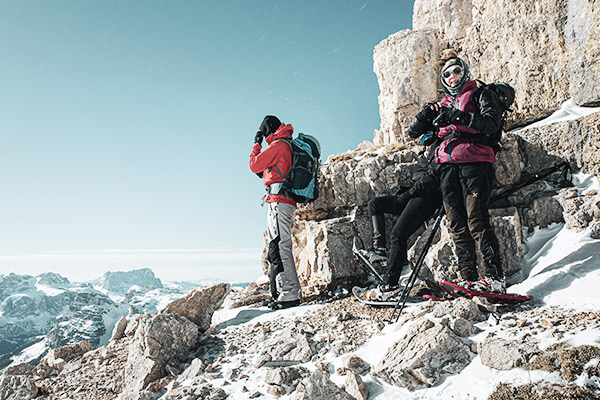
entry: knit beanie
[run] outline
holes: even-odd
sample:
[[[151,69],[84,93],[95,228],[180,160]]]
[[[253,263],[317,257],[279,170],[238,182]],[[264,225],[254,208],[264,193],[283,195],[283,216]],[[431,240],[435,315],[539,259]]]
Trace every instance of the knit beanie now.
[[[259,131],[263,133],[264,137],[266,137],[275,132],[281,125],[282,123],[276,116],[266,115],[260,126]]]

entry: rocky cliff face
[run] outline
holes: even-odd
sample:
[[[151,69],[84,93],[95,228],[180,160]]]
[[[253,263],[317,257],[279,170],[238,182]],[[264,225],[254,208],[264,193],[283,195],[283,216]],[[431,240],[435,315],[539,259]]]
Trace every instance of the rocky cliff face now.
[[[377,75],[381,91],[380,98],[381,127],[373,139],[377,145],[407,141],[405,132],[410,120],[422,103],[435,99],[439,81],[437,72],[432,71],[432,65],[440,55],[441,50],[452,47],[469,62],[472,76],[487,82],[501,81],[510,83],[516,90],[514,110],[509,117],[510,126],[522,125],[547,116],[559,108],[564,101],[573,98],[577,104],[584,106],[599,105],[600,92],[599,51],[600,29],[596,23],[600,12],[600,7],[595,1],[581,0],[546,0],[533,2],[515,2],[504,0],[416,0],[414,6],[413,29],[396,33],[376,46],[374,53],[374,70]]]
[[[559,109],[566,100],[577,106],[600,105],[600,75],[598,65],[598,27],[594,22],[600,11],[600,4],[587,0],[526,2],[463,0],[417,0],[414,7],[413,30],[400,31],[379,43],[374,49],[374,70],[379,80],[381,127],[374,134],[373,143],[363,142],[354,151],[330,157],[321,170],[321,194],[317,202],[298,210],[294,233],[294,242],[299,275],[306,294],[321,292],[338,284],[360,278],[361,270],[351,256],[352,238],[358,236],[369,246],[370,230],[366,207],[371,198],[393,192],[398,186],[409,186],[416,157],[422,149],[405,134],[408,124],[423,103],[438,99],[439,77],[434,64],[445,48],[453,48],[470,63],[472,76],[488,82],[501,81],[510,83],[516,89],[516,100],[512,112],[508,114],[508,125],[514,127],[542,119]],[[513,184],[534,172],[563,160],[585,173],[600,174],[600,164],[598,140],[600,112],[576,119],[527,129],[511,129],[504,136],[496,167],[497,187]],[[573,201],[588,204],[583,200],[574,200],[559,187],[540,184],[531,187],[513,197],[494,213],[493,223],[500,238],[506,269],[509,274],[520,270],[521,227],[546,226],[553,222],[571,221],[574,210],[568,203]],[[455,272],[454,250],[447,229],[442,225],[441,233],[427,258],[425,276],[439,278],[441,270],[450,278]],[[597,221],[591,216],[587,222]]]

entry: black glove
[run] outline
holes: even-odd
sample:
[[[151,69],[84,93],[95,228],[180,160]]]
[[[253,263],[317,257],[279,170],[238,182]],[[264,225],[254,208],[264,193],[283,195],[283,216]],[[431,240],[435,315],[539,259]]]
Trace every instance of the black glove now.
[[[412,138],[417,138],[428,131],[432,130],[433,126],[431,125],[431,121],[426,119],[420,112],[412,119],[409,126],[407,131],[408,135]]]
[[[425,103],[420,113],[426,120],[431,121],[436,118],[439,114],[439,111],[434,108],[431,108],[437,103]]]
[[[259,131],[258,131],[255,136],[254,139],[254,143],[261,145],[263,140],[264,135],[263,132]]]
[[[395,193],[394,195],[397,197],[401,196],[401,195],[406,192],[411,188],[409,187],[400,187]]]
[[[433,120],[432,124],[436,127],[443,127],[447,126],[451,123],[450,122],[448,114],[448,108],[442,105],[439,115]]]
[[[410,192],[410,190],[407,190],[397,196],[397,201],[402,204],[405,204],[412,198],[412,194]]]

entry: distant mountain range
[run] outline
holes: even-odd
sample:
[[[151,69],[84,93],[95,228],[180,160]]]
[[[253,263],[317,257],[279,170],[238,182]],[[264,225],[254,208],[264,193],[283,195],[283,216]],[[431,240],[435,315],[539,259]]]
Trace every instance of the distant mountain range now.
[[[193,287],[216,283],[214,279],[196,282],[177,282],[164,285],[149,268],[124,272],[108,272],[94,281],[83,283],[75,283],[58,274],[47,273],[36,276],[9,274],[0,276],[0,370],[14,362],[26,362],[38,360],[50,349],[85,340],[90,341],[95,348],[107,343],[116,322],[120,317],[140,313],[153,313],[159,311],[170,302],[180,297]]]

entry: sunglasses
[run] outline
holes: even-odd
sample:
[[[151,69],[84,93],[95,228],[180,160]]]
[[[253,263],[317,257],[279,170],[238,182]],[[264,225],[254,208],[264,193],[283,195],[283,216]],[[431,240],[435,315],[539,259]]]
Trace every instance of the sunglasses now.
[[[449,78],[452,74],[457,75],[461,74],[462,70],[462,68],[457,66],[452,70],[447,70],[443,73],[443,77],[445,78]]]

